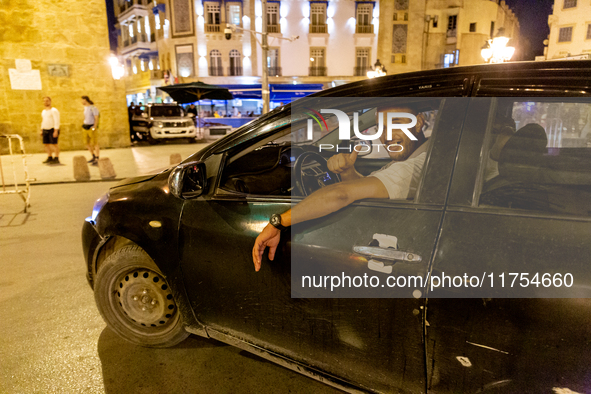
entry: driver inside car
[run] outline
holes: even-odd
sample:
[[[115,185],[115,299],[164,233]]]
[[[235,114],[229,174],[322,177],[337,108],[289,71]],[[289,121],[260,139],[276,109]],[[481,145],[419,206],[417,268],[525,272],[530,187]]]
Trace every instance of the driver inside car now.
[[[260,271],[264,249],[269,248],[269,260],[273,260],[279,243],[282,230],[294,224],[318,218],[337,211],[358,200],[371,198],[378,199],[405,199],[414,197],[427,153],[428,144],[422,130],[425,118],[416,110],[406,106],[391,106],[377,109],[376,113],[399,112],[411,113],[416,116],[417,121],[415,126],[407,129],[418,139],[413,141],[400,129],[392,129],[392,140],[387,140],[386,130],[380,135],[381,148],[386,149],[392,161],[382,168],[365,177],[357,172],[354,166],[358,153],[355,149],[350,153],[340,153],[330,158],[327,163],[329,170],[340,175],[342,182],[324,187],[314,192],[291,209],[280,215],[273,215],[270,221],[257,237],[252,252],[255,271]],[[409,118],[394,118],[392,122],[400,124],[408,122]]]

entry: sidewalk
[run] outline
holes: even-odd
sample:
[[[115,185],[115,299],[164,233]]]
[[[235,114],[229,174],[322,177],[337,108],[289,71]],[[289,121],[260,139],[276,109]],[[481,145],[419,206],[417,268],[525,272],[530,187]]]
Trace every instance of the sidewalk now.
[[[109,149],[103,149],[100,153],[100,158],[109,158],[114,168],[116,175],[115,179],[121,179],[155,173],[170,167],[170,155],[178,152],[183,160],[209,144],[209,142],[196,144],[176,143],[167,143],[159,145],[134,146],[129,148]],[[90,153],[86,151],[65,151],[60,153],[60,165],[47,165],[42,163],[48,156],[44,153],[27,154],[26,159],[29,179],[36,179],[31,184],[38,184],[75,182],[73,167],[73,157],[81,155],[90,160]],[[6,186],[14,185],[15,171],[18,184],[24,184],[25,179],[22,155],[16,153],[12,158],[8,155],[0,156]],[[91,181],[101,180],[98,166],[89,165]]]

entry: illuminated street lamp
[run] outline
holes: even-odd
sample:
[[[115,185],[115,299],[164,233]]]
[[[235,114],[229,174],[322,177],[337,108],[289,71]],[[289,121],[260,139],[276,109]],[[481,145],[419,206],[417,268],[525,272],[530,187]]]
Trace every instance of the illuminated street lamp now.
[[[379,59],[378,59],[371,70],[367,72],[367,77],[370,78],[380,77],[384,76],[388,73],[387,72],[384,66],[380,63]]]
[[[504,28],[500,28],[498,31],[496,36],[492,39],[487,40],[487,41],[481,50],[481,55],[487,63],[500,63],[508,61],[511,59],[515,51],[515,48],[511,46],[507,46],[508,41],[509,43],[509,38],[504,36]]]
[[[115,55],[111,55],[109,59],[109,63],[111,66],[112,73],[113,77],[115,80],[119,80],[124,74],[124,65],[120,64],[119,60]]]

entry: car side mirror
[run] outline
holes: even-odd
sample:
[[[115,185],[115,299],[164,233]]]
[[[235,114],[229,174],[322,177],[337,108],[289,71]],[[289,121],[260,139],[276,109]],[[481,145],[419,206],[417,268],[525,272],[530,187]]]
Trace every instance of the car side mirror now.
[[[169,190],[173,196],[183,199],[190,199],[198,197],[203,193],[207,185],[206,168],[204,163],[200,161],[194,161],[196,162],[183,163],[174,168],[170,174],[168,180]]]
[[[192,118],[195,117],[195,114],[191,113],[188,113],[187,116]]]

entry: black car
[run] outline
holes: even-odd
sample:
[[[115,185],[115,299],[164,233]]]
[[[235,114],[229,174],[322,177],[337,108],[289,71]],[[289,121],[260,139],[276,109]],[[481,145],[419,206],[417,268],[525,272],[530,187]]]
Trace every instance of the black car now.
[[[402,200],[362,200],[324,218],[294,226],[281,242],[274,261],[264,260],[261,272],[254,272],[251,252],[256,237],[273,214],[284,212],[310,192],[335,181],[322,162],[335,152],[315,153],[306,164],[301,159],[318,140],[300,142],[292,134],[302,131],[294,114],[298,102],[271,112],[191,156],[179,165],[159,174],[124,180],[98,200],[82,231],[89,285],[94,289],[97,306],[109,327],[123,338],[140,345],[157,347],[174,346],[192,333],[230,344],[347,391],[464,393],[469,392],[587,392],[591,391],[591,138],[591,61],[554,61],[462,67],[388,76],[349,84],[315,94],[311,99],[368,98],[366,110],[376,106],[375,98],[401,97],[420,106],[427,123],[429,147],[416,195]],[[495,285],[466,297],[455,288],[394,289],[392,298],[346,298],[318,298],[294,287],[292,253],[296,249],[329,272],[334,264],[345,263],[359,275],[365,273],[382,277],[404,274],[464,276],[491,274]],[[370,244],[376,233],[395,235],[401,248],[421,257],[420,261],[398,261],[381,271],[352,246]],[[357,158],[356,169],[364,176],[383,166],[388,159],[372,154]],[[496,145],[505,128],[513,130],[502,148]],[[517,292],[516,282],[528,292]],[[320,139],[331,139],[331,131]]]

